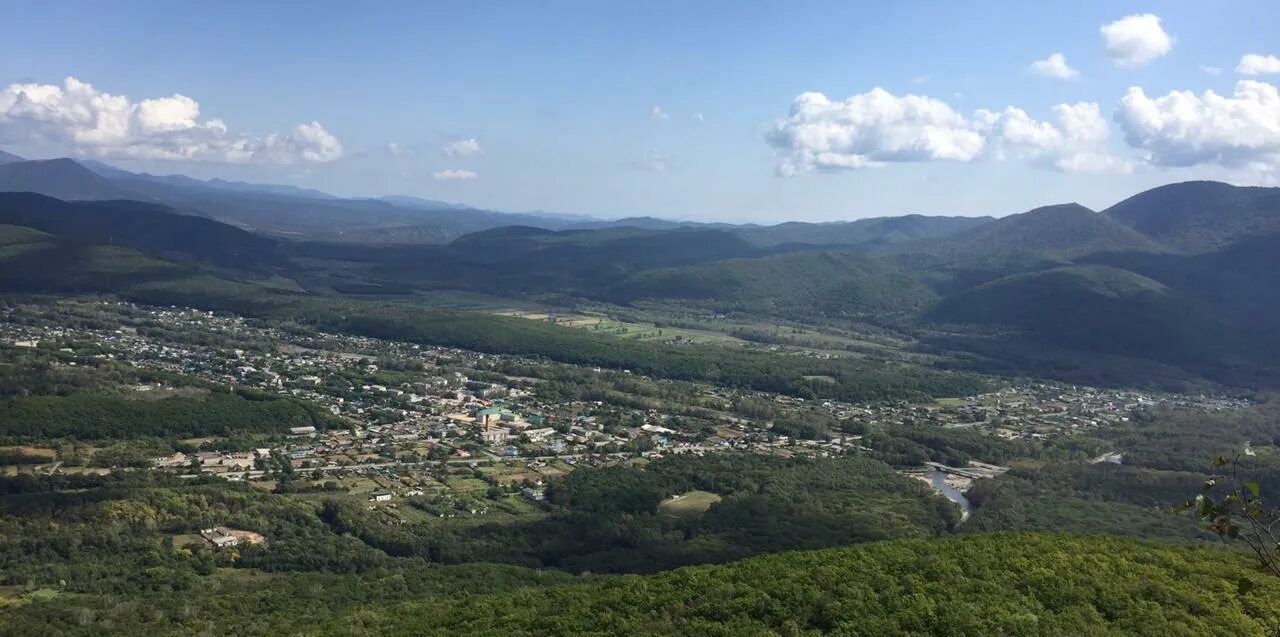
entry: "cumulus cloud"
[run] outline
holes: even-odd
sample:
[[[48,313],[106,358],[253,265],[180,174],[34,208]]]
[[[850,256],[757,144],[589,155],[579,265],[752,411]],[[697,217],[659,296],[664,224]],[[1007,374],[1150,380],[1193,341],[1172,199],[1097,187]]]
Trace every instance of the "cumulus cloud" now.
[[[1030,66],[1030,70],[1035,73],[1043,76],[1064,79],[1071,79],[1079,76],[1079,71],[1073,68],[1068,65],[1063,54],[1058,52],[1054,52],[1046,59],[1033,62]]]
[[[450,156],[469,156],[483,154],[484,150],[476,138],[468,138],[455,141],[444,147],[444,152]]]
[[[0,142],[40,141],[63,145],[77,152],[106,157],[244,163],[330,162],[343,156],[342,144],[317,122],[300,124],[287,132],[260,136],[229,132],[228,126],[220,119],[200,120],[199,104],[192,98],[179,94],[135,102],[124,96],[109,94],[73,77],[68,77],[61,86],[48,84],[12,84],[0,91]]]
[[[479,178],[478,173],[469,170],[457,169],[448,169],[436,172],[432,174],[433,179],[443,181],[471,180]]]
[[[660,106],[654,105],[650,112],[651,119],[658,121],[664,121],[669,119],[670,115],[663,109]]]
[[[1057,106],[1057,124],[1034,120],[1023,111],[1012,107],[1000,112],[980,110],[970,119],[939,99],[915,95],[898,96],[877,88],[836,103],[820,93],[805,93],[795,98],[789,115],[776,121],[766,140],[783,156],[777,170],[784,177],[812,171],[831,171],[865,168],[895,162],[921,162],[945,160],[967,162],[984,157],[1021,160],[1063,172],[1126,172],[1131,166],[1107,152],[1108,125],[1095,103]]]
[[[1239,73],[1246,75],[1252,75],[1273,74],[1280,73],[1280,59],[1273,55],[1267,55],[1251,54],[1243,55],[1235,70]]]
[[[1163,30],[1159,16],[1148,14],[1132,15],[1102,26],[1100,31],[1104,38],[1108,56],[1119,66],[1132,68],[1144,66],[1169,52],[1174,44],[1174,38]]]
[[[786,176],[815,169],[832,170],[862,168],[889,162],[913,162],[937,160],[971,161],[982,153],[983,137],[964,117],[940,100],[918,95],[896,96],[879,87],[836,103],[821,93],[811,92],[797,96],[787,117],[777,120],[767,139],[770,143],[786,155],[778,171]]]
[[[1131,162],[1118,158],[1107,150],[1109,127],[1097,103],[1083,102],[1075,104],[1061,104],[1054,107],[1057,123],[1037,121],[1020,109],[1011,106],[1001,112],[979,111],[975,118],[986,135],[990,152],[996,159],[1015,159],[1067,173],[1129,173],[1133,167]]]
[[[1274,173],[1280,165],[1280,94],[1275,86],[1259,81],[1243,80],[1237,82],[1232,96],[1222,96],[1209,89],[1199,95],[1189,91],[1173,91],[1163,96],[1149,97],[1141,87],[1131,87],[1121,101],[1114,116],[1130,146],[1146,151],[1148,162],[1163,166],[1185,166],[1211,164],[1263,173]]]

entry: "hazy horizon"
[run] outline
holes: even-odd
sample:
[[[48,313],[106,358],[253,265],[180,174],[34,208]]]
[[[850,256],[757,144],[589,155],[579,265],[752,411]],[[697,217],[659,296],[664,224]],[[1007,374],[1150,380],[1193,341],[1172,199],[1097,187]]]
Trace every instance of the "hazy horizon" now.
[[[510,212],[539,210],[607,219],[634,216],[709,222],[833,221],[907,214],[1001,216],[1070,200],[1098,210],[1156,185],[1205,178],[1243,185],[1275,185],[1280,177],[1279,6],[1081,2],[1068,17],[1048,7],[947,2],[872,7],[813,2],[771,7],[709,3],[639,8],[563,3],[557,12],[526,4],[452,5],[383,4],[303,13],[290,6],[235,3],[167,9],[142,1],[126,12],[107,5],[52,2],[29,6],[0,27],[0,147],[31,159],[64,156],[99,159],[130,171],[310,187],[345,197],[414,196]]]

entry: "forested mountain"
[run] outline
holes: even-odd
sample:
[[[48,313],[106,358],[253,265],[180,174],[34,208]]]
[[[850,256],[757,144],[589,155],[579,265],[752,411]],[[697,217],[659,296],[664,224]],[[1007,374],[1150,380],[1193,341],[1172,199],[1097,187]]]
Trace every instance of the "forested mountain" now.
[[[902,245],[897,252],[928,268],[959,270],[1008,272],[1064,263],[1090,254],[1160,252],[1164,249],[1150,238],[1077,204],[1064,204],[1038,208],[1024,213],[1004,217],[946,237]]]
[[[776,225],[735,229],[735,233],[751,242],[764,247],[773,247],[797,244],[830,247],[856,247],[869,250],[926,238],[946,236],[983,225],[990,221],[991,217],[944,217],[917,215],[865,219],[849,222],[814,223],[789,222]]]
[[[282,265],[276,241],[201,217],[181,215],[164,206],[131,201],[99,201],[67,202],[31,193],[0,193],[0,223],[37,229],[65,240],[130,247],[162,257],[193,260],[223,267],[245,270],[258,270],[273,265]]]
[[[627,278],[608,291],[607,298],[621,303],[669,299],[692,302],[720,311],[761,312],[791,316],[820,315],[899,316],[916,312],[936,299],[936,294],[916,276],[888,262],[846,253],[810,251],[768,256],[762,258],[725,260],[696,265],[648,270]]]
[[[0,192],[34,192],[61,199],[73,200],[144,199],[142,194],[121,186],[89,170],[72,159],[54,159],[42,161],[18,161],[0,164]]]
[[[926,318],[941,322],[992,325],[1016,329],[1035,339],[1069,348],[1128,355],[1177,363],[1207,363],[1240,351],[1245,343],[1210,317],[1210,308],[1201,306],[1194,297],[1129,270],[1095,265],[1069,265],[1002,277],[947,297],[928,310]]]
[[[139,193],[153,201],[178,200],[182,208],[122,201],[69,204],[28,194],[0,197],[0,223],[37,229],[92,253],[80,263],[100,263],[103,252],[128,247],[162,260],[220,268],[233,278],[277,276],[319,293],[398,295],[435,290],[460,290],[572,302],[578,300],[779,317],[805,322],[864,321],[928,340],[944,334],[949,347],[979,347],[986,356],[1017,356],[1025,344],[1149,360],[1248,385],[1271,382],[1280,348],[1280,294],[1270,280],[1280,263],[1280,230],[1273,232],[1280,190],[1198,182],[1156,188],[1098,214],[1076,204],[1048,206],[995,220],[913,216],[830,224],[783,224],[771,227],[706,225],[639,227],[618,224],[566,230],[534,225],[484,226],[516,217],[421,201],[411,208],[376,200],[349,200],[182,183],[131,176],[108,180],[69,160],[4,164],[0,171],[52,189],[85,194]],[[322,242],[267,238],[201,216],[285,227],[305,221]],[[383,226],[355,226],[352,219],[379,219]],[[24,263],[53,255],[31,249]],[[175,271],[171,262],[150,275]],[[450,237],[468,224],[476,231]]]
[[[1103,214],[1144,234],[1174,250],[1197,253],[1214,251],[1236,242],[1264,235],[1280,234],[1280,188],[1239,187],[1217,182],[1195,181],[1167,185],[1140,193],[1105,210]]]
[[[1244,561],[1205,550],[1174,549],[1112,539],[1014,535],[973,537],[943,542],[891,542],[818,552],[776,555],[727,566],[686,569],[646,578],[629,578],[514,595],[504,594],[475,597],[462,603],[427,600],[400,605],[391,612],[354,613],[336,626],[388,635],[622,634],[633,635],[929,635],[1266,635],[1278,618],[1274,597],[1280,585],[1253,572]]]

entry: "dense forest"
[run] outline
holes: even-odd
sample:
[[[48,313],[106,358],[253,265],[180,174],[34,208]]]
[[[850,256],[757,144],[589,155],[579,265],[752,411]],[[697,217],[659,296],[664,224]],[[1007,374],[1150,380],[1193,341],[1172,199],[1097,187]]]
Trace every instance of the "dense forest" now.
[[[918,482],[898,475],[880,461],[857,458],[819,460],[774,458],[737,454],[724,454],[705,458],[668,457],[642,468],[616,468],[576,471],[547,485],[550,514],[532,521],[500,524],[399,526],[382,522],[354,503],[327,502],[319,515],[337,532],[352,535],[394,556],[418,556],[447,564],[480,561],[503,562],[532,567],[555,567],[574,572],[651,572],[689,564],[726,561],[765,552],[818,548],[895,537],[933,537],[947,532],[959,521],[959,510]],[[695,490],[713,492],[722,498],[701,516],[689,517],[666,515],[658,506],[665,498]]]
[[[589,583],[549,586],[557,580],[528,571],[494,569],[428,569],[429,576],[308,576],[309,586],[292,577],[237,581],[191,595],[156,592],[123,604],[103,604],[102,599],[61,597],[16,608],[0,630],[5,635],[63,635],[188,634],[201,631],[248,635],[543,635],[576,634],[679,635],[1045,635],[1270,636],[1280,624],[1280,580],[1258,573],[1246,558],[1223,550],[1174,548],[1111,538],[1027,534],[975,536],[943,541],[891,541],[838,549],[767,556],[723,566],[693,567],[655,575],[597,579]]]
[[[324,426],[337,420],[313,406],[300,402],[242,391],[237,393],[211,392],[204,395],[186,395],[155,399],[105,394],[82,393],[69,396],[32,396],[0,400],[0,436],[18,439],[42,439],[72,437],[84,440],[115,439],[156,436],[181,438],[251,432],[286,433],[291,426]]]

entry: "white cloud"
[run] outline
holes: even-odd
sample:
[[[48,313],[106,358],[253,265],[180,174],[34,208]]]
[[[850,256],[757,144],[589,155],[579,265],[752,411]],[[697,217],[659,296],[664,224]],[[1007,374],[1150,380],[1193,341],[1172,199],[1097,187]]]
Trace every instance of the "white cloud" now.
[[[985,157],[1022,160],[1039,166],[1066,172],[1126,172],[1132,167],[1107,151],[1108,125],[1095,103],[1056,106],[1058,124],[1036,121],[1019,109],[1010,107],[1000,112],[981,110],[969,119],[941,100],[917,95],[896,96],[880,88],[835,103],[820,93],[805,93],[796,98],[788,116],[777,120],[767,139],[783,157],[777,169],[780,175],[791,176],[815,170],[829,171],[872,167],[892,162],[920,162],[944,160],[968,162]]]
[[[1063,54],[1058,52],[1054,52],[1046,59],[1033,62],[1030,66],[1030,70],[1035,73],[1043,76],[1064,79],[1069,79],[1079,77],[1079,71],[1073,68],[1068,65]]]
[[[1259,81],[1243,80],[1236,83],[1232,96],[1221,96],[1210,89],[1199,95],[1189,91],[1173,91],[1161,97],[1149,98],[1141,87],[1131,87],[1120,103],[1114,116],[1123,131],[1130,146],[1146,151],[1149,163],[1165,166],[1186,166],[1212,164],[1255,172],[1275,173],[1280,166],[1280,94],[1275,86]]]
[[[692,119],[696,122],[701,123],[705,121],[703,113],[697,112],[692,115]]]
[[[913,77],[911,80],[912,84],[921,85],[928,83],[931,79],[931,75],[927,74],[923,74]]]
[[[455,169],[447,169],[445,170],[436,172],[432,174],[433,179],[444,181],[469,180],[477,179],[479,177],[478,173],[469,170]]]
[[[1199,68],[1202,72],[1207,74],[1216,76],[1222,74],[1222,68],[1214,66],[1206,65],[1200,65]]]
[[[1236,69],[1239,74],[1250,75],[1273,74],[1280,73],[1280,59],[1273,55],[1267,55],[1251,54],[1243,55]]]
[[[915,162],[937,160],[971,161],[982,153],[983,138],[964,117],[940,100],[918,95],[896,96],[878,87],[866,93],[853,96],[842,102],[833,102],[821,93],[804,93],[795,98],[788,116],[777,121],[766,139],[785,156],[778,171],[785,176],[813,170],[836,170],[868,167],[888,162]]]
[[[342,144],[317,122],[299,125],[287,132],[260,136],[229,132],[227,125],[220,119],[200,120],[199,104],[192,98],[179,94],[134,102],[125,96],[111,95],[69,76],[61,86],[45,84],[12,84],[0,91],[0,142],[40,141],[62,146],[75,152],[105,157],[243,163],[329,162],[343,156]]]
[[[1075,104],[1061,104],[1054,107],[1058,122],[1053,123],[1034,120],[1020,109],[1011,106],[998,113],[979,111],[975,118],[987,136],[990,154],[998,159],[1018,159],[1043,167],[1069,173],[1129,173],[1133,164],[1112,154],[1107,148],[1109,133],[1108,124],[1096,103],[1082,102]]]
[[[669,119],[670,115],[663,109],[660,106],[654,105],[650,112],[651,119],[658,121],[664,121]]]
[[[1174,39],[1162,29],[1160,17],[1149,14],[1132,15],[1102,26],[1100,30],[1106,44],[1106,52],[1118,66],[1134,68],[1144,66],[1169,52],[1174,44]]]
[[[450,156],[469,156],[483,154],[484,150],[476,138],[470,138],[455,141],[444,147],[444,152]]]

